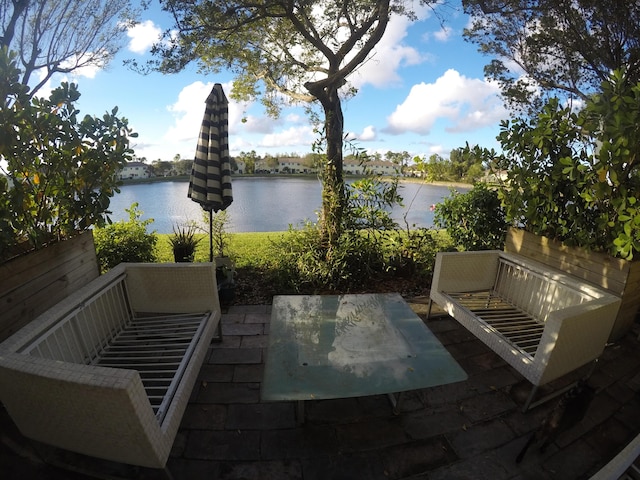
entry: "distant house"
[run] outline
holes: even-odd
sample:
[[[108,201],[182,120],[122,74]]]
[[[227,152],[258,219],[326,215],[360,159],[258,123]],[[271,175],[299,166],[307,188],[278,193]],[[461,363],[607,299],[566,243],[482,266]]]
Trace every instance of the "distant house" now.
[[[150,169],[148,165],[142,162],[128,162],[123,169],[119,172],[118,177],[121,180],[140,179],[147,178],[151,178],[151,173]]]
[[[357,161],[345,161],[343,168],[345,174],[356,175],[363,175],[368,172],[369,173],[378,174],[388,176],[395,176],[400,174],[401,170],[401,166],[391,162],[374,160],[376,161],[370,161],[363,164]]]
[[[313,169],[309,165],[299,158],[281,158],[278,160],[279,168],[280,173],[301,174],[306,174],[313,173]]]

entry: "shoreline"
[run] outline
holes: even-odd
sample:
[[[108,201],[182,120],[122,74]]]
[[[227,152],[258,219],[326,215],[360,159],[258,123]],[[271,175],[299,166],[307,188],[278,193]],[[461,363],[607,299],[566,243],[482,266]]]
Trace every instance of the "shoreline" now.
[[[181,176],[161,177],[156,177],[141,179],[136,179],[122,180],[120,186],[155,183],[166,182],[188,182],[190,175],[179,175]],[[403,177],[398,179],[400,183],[421,183],[425,185],[442,186],[455,189],[460,188],[472,188],[473,184],[461,182],[439,181],[427,182],[419,178],[411,177]],[[263,178],[267,179],[272,178],[306,178],[317,179],[318,175],[308,174],[244,174],[242,175],[232,175],[232,179],[253,178]],[[345,179],[358,179],[367,177],[355,175],[345,175]],[[382,177],[386,180],[389,180],[389,177]]]

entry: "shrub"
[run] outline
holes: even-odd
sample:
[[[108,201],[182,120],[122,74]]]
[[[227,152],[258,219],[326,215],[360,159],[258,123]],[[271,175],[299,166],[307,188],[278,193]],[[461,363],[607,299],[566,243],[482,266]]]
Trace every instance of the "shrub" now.
[[[51,242],[67,238],[94,225],[103,227],[107,222],[106,216],[111,196],[117,191],[117,173],[134,152],[129,148],[129,138],[137,136],[129,129],[127,120],[117,116],[117,108],[99,118],[86,115],[81,120],[75,104],[80,96],[75,84],[64,83],[53,91],[48,99],[28,97],[28,88],[20,83],[15,54],[0,48],[0,101],[3,105],[0,111],[0,172],[7,176],[0,181],[0,259],[10,257],[19,245],[24,250],[40,248]]]
[[[138,204],[134,203],[126,211],[129,215],[129,221],[119,221],[102,228],[95,228],[94,234],[97,256],[101,271],[105,272],[123,262],[154,262],[157,239],[155,232],[147,233],[146,228],[154,219],[139,220],[143,212],[138,210]]]
[[[435,206],[435,213],[434,220],[436,225],[446,229],[453,241],[465,250],[503,249],[508,224],[497,192],[488,188],[485,184],[477,183],[468,193],[460,193],[455,190],[451,190],[451,195]]]
[[[506,212],[507,220],[537,235],[542,235],[572,245],[596,251],[603,251],[631,261],[640,249],[640,203],[637,196],[640,184],[640,83],[633,83],[623,71],[614,71],[609,79],[602,83],[600,92],[591,96],[582,110],[578,112],[560,103],[558,99],[551,99],[535,118],[519,118],[501,123],[501,131],[497,138],[501,145],[503,153],[499,155],[486,149],[478,149],[476,154],[482,156],[484,161],[507,173],[507,178],[501,187],[500,194]]]

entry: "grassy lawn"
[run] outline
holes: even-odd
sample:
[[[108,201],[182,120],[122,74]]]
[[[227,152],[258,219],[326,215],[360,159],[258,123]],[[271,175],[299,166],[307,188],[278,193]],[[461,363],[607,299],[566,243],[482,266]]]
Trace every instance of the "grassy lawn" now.
[[[269,248],[272,242],[281,238],[288,232],[248,232],[246,233],[233,233],[229,234],[229,254],[234,260],[238,268],[249,267],[259,267],[264,263],[264,259],[269,258]],[[158,240],[156,247],[157,262],[174,262],[173,254],[169,240],[170,234],[157,234]],[[209,260],[209,237],[205,234],[196,235],[201,238],[196,251],[195,262],[205,262]]]

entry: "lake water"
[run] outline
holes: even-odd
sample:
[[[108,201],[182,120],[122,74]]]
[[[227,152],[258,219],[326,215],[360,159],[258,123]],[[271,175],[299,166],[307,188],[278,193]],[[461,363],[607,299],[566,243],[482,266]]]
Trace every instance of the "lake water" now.
[[[320,181],[308,178],[288,177],[265,178],[261,177],[234,177],[232,186],[233,190],[233,202],[227,210],[229,214],[229,223],[226,228],[230,232],[251,232],[284,231],[291,225],[297,226],[306,219],[316,221],[321,204],[321,195],[322,187]],[[199,205],[187,197],[188,181],[174,181],[120,186],[121,192],[111,199],[110,210],[114,213],[110,216],[113,221],[128,220],[128,214],[124,211],[137,201],[142,212],[142,219],[154,218],[154,222],[147,228],[158,233],[171,233],[174,225],[181,225],[191,220],[200,222],[204,221],[203,211]],[[396,206],[391,212],[394,219],[404,226],[403,217],[406,213],[408,223],[420,227],[433,227],[433,214],[430,210],[430,206],[439,202],[450,194],[449,187],[402,182],[400,192],[404,200],[404,207]]]

